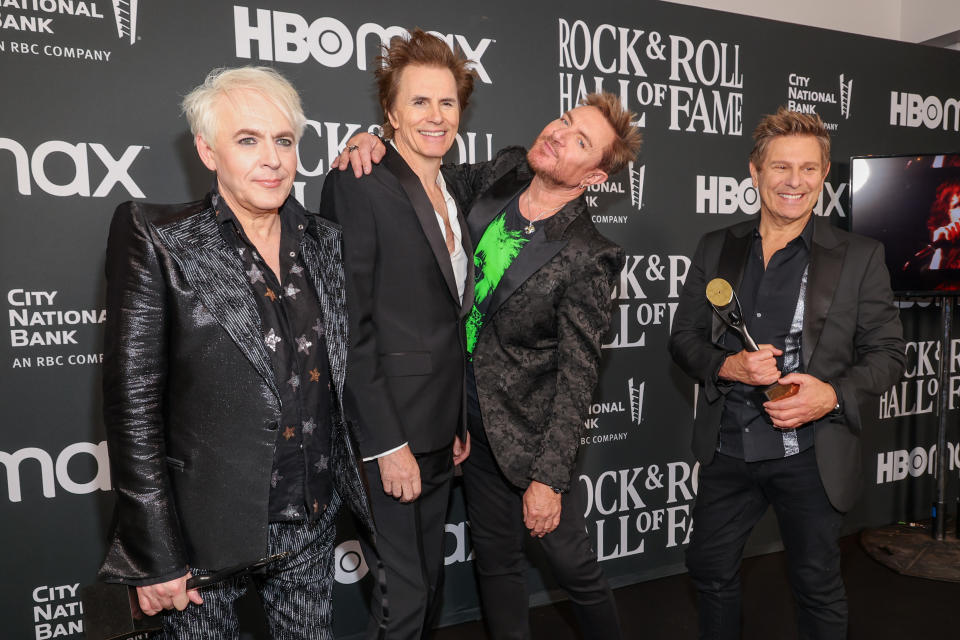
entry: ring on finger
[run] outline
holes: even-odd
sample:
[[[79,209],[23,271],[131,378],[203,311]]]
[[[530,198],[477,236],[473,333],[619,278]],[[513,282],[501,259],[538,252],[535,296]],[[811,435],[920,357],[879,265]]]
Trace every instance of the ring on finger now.
[[[348,153],[350,153],[359,149],[359,145],[353,144],[355,145],[349,145],[347,148]]]

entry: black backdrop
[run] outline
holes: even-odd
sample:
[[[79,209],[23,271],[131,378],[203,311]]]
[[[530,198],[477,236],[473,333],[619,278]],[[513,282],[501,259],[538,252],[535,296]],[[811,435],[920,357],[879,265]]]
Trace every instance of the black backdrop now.
[[[958,151],[960,53],[646,0],[518,3],[490,0],[470,9],[454,3],[322,3],[288,0],[265,3],[17,0],[0,5],[0,72],[5,95],[0,110],[0,278],[9,332],[0,349],[3,383],[0,387],[0,544],[3,574],[0,608],[6,638],[82,637],[77,586],[94,578],[113,502],[98,394],[103,320],[103,250],[108,222],[116,203],[131,198],[160,202],[190,201],[206,191],[212,180],[197,159],[177,103],[212,67],[267,63],[280,69],[301,90],[310,124],[301,143],[297,196],[315,210],[328,163],[352,132],[374,128],[379,119],[369,70],[381,39],[401,27],[421,26],[466,49],[481,76],[451,160],[484,160],[503,145],[529,143],[542,126],[590,90],[614,90],[639,115],[646,142],[639,161],[588,195],[598,228],[626,248],[629,259],[620,279],[599,389],[584,431],[578,490],[588,493],[587,521],[605,571],[615,586],[682,571],[697,472],[689,451],[694,385],[672,366],[665,349],[670,323],[697,237],[703,232],[757,215],[757,194],[746,181],[751,127],[780,104],[819,113],[833,130],[833,165],[817,213],[846,228],[850,216],[848,179],[850,155]],[[901,302],[908,342],[908,370],[900,384],[864,407],[866,495],[847,519],[847,530],[925,516],[931,502],[939,308],[930,300]],[[446,623],[478,616],[468,529],[458,491],[447,535]],[[370,585],[349,521],[342,522],[334,624],[339,637],[354,637],[366,624],[365,598]],[[960,466],[955,410],[960,398],[960,340],[948,353],[951,373],[951,471]],[[778,546],[776,525],[767,519],[750,542],[752,554]],[[529,572],[534,603],[555,598],[547,573]],[[256,616],[250,617],[248,637],[260,637]]]

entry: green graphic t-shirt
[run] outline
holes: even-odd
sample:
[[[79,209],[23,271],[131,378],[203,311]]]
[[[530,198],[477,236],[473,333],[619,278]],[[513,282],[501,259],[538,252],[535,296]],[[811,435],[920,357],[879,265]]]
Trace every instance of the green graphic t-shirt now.
[[[474,304],[466,322],[466,337],[468,357],[471,359],[492,296],[507,270],[517,257],[524,246],[531,240],[531,236],[525,235],[521,227],[520,217],[515,198],[505,210],[493,219],[484,232],[475,250],[474,260],[475,274],[475,293]]]

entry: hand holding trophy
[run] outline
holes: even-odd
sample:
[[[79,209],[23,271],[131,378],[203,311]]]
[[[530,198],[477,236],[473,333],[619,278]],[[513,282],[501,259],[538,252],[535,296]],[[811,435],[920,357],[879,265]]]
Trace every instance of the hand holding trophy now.
[[[706,297],[717,314],[726,325],[739,333],[743,340],[746,350],[753,352],[759,350],[758,345],[749,334],[745,325],[739,301],[730,283],[722,278],[714,278],[706,285]],[[788,385],[774,383],[761,389],[768,400],[773,401],[795,395],[799,390],[799,385],[794,384]]]

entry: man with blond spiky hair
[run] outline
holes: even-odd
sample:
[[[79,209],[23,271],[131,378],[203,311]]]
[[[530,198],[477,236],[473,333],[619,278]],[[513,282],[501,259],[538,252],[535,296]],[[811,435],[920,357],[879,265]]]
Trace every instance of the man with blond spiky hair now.
[[[178,206],[128,202],[118,206],[111,225],[106,255],[107,307],[103,384],[105,425],[117,503],[108,551],[98,577],[136,587],[140,607],[147,616],[176,609],[162,618],[164,639],[228,639],[237,638],[236,601],[247,588],[243,578],[231,578],[198,592],[185,588],[189,578],[283,554],[250,580],[262,599],[273,638],[330,639],[335,520],[339,505],[345,501],[368,527],[373,527],[341,408],[348,334],[339,229],[307,212],[290,194],[297,167],[296,144],[306,123],[297,91],[274,70],[262,67],[215,70],[182,101],[200,159],[216,176],[215,187],[203,200]]]

